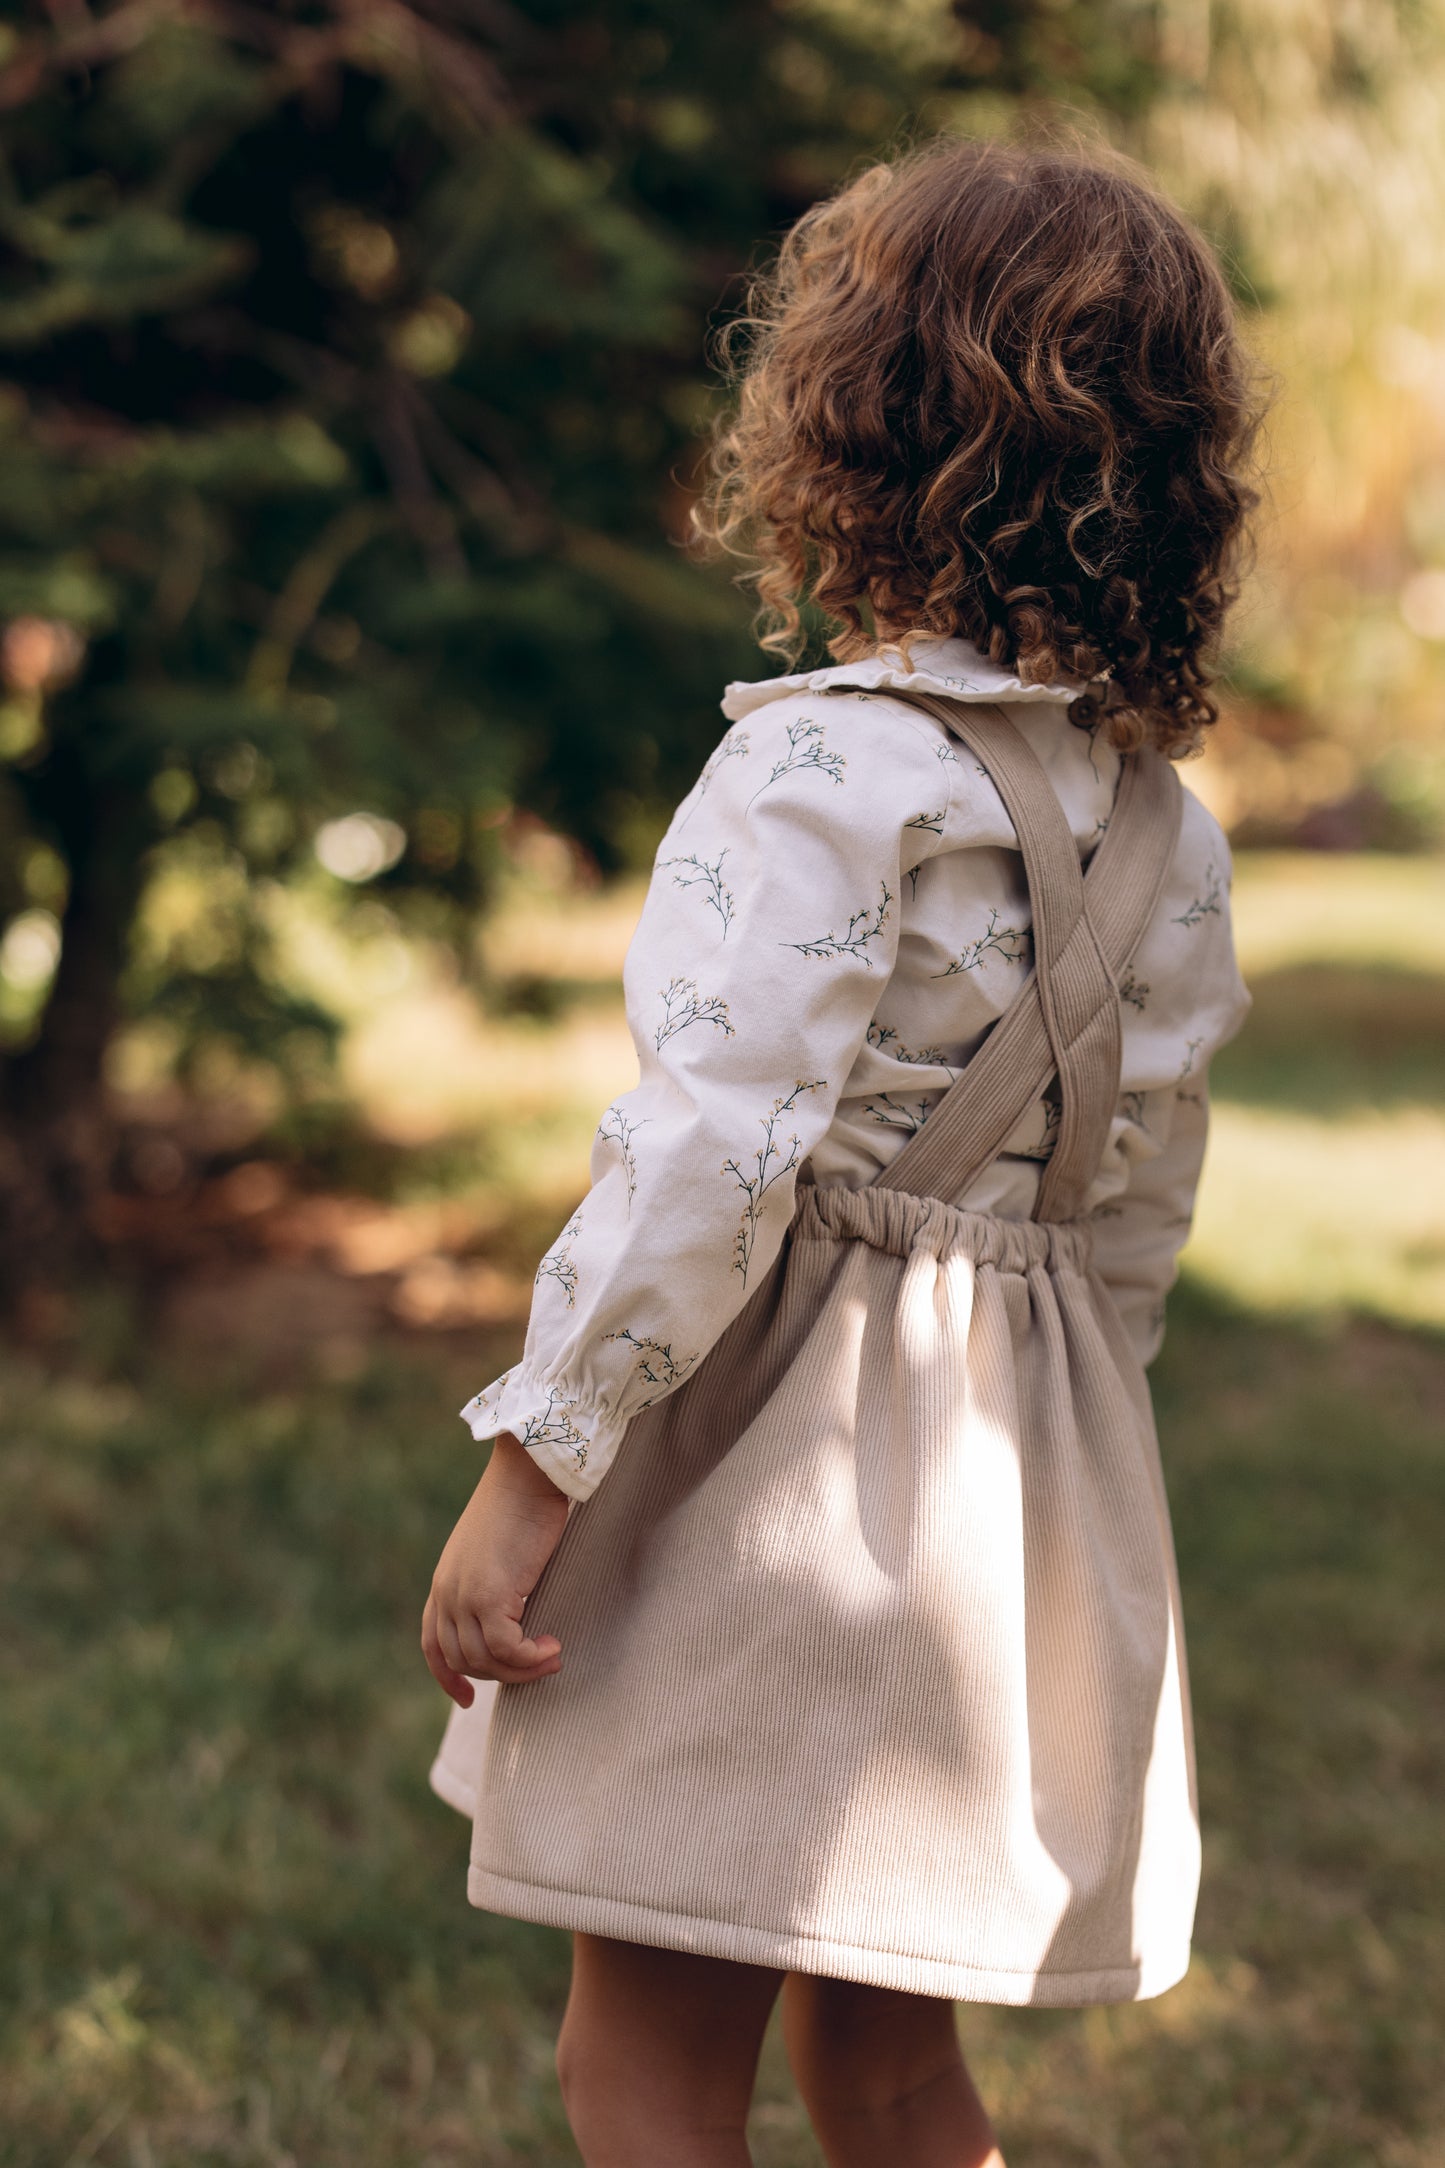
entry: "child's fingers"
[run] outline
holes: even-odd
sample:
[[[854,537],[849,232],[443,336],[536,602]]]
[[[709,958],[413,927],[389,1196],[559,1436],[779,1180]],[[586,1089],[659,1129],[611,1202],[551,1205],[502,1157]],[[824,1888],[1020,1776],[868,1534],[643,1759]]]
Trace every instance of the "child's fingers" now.
[[[479,1620],[489,1654],[495,1663],[515,1669],[529,1672],[560,1657],[561,1645],[555,1636],[544,1635],[534,1639],[525,1636],[519,1621],[499,1607],[492,1607],[481,1614]]]
[[[437,1636],[442,1656],[453,1671],[460,1675],[467,1675],[472,1669],[462,1643],[455,1616],[445,1604],[438,1603],[436,1611]]]
[[[437,1609],[434,1598],[429,1598],[424,1611],[421,1645],[426,1662],[438,1684],[462,1708],[470,1708],[475,1698],[475,1690],[470,1680],[447,1663],[440,1644],[437,1627]]]
[[[560,1668],[560,1645],[551,1639],[544,1643],[532,1643],[519,1637],[516,1652],[510,1660],[501,1657],[491,1648],[484,1634],[480,1619],[474,1616],[464,1624],[461,1637],[463,1646],[468,1652],[467,1670],[474,1676],[486,1676],[507,1684],[529,1683],[537,1679],[555,1674]]]
[[[545,1644],[527,1643],[515,1629],[516,1649],[504,1657],[491,1647],[480,1620],[475,1614],[454,1615],[447,1606],[434,1603],[435,1630],[440,1655],[453,1674],[513,1684],[528,1683],[541,1676],[550,1675],[560,1668],[560,1645],[550,1637]]]

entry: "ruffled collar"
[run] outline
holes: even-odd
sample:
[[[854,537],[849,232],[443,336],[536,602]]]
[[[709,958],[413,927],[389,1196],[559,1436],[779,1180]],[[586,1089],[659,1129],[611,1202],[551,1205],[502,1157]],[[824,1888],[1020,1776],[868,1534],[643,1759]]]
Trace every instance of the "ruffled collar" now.
[[[1044,684],[1027,684],[1006,667],[991,663],[972,642],[959,637],[919,633],[911,643],[915,667],[910,671],[896,648],[887,647],[855,661],[790,675],[728,683],[720,705],[729,720],[738,720],[767,703],[790,694],[841,688],[876,690],[896,685],[966,701],[1069,704],[1084,690],[1082,683],[1060,679]]]

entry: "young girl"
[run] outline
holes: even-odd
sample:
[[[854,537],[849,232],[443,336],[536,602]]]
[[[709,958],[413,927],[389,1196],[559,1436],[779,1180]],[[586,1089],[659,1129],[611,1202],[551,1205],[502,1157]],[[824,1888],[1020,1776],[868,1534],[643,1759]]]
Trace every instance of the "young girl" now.
[[[1049,151],[949,142],[872,169],[792,229],[754,320],[737,418],[721,431],[704,532],[752,542],[773,649],[797,655],[803,604],[838,625],[834,666],[727,688],[728,729],[665,835],[624,978],[642,1078],[600,1120],[589,1193],[542,1261],[523,1359],[463,1411],[493,1454],[439,1562],[423,1625],[427,1662],[458,1705],[432,1781],[476,1820],[468,1894],[476,1905],[574,1930],[576,1964],[558,2057],[566,2106],[587,2168],[741,2164],[759,2041],[780,1990],[787,2051],[826,2158],[840,2168],[974,2168],[1003,2159],[955,2043],[952,2001],[1074,2005],[1158,1995],[1187,1968],[1200,1850],[1175,1561],[1145,1378],[1201,1170],[1209,1061],[1248,1006],[1230,945],[1226,838],[1171,766],[1215,719],[1208,671],[1248,510],[1255,401],[1222,276],[1201,238],[1131,169]]]

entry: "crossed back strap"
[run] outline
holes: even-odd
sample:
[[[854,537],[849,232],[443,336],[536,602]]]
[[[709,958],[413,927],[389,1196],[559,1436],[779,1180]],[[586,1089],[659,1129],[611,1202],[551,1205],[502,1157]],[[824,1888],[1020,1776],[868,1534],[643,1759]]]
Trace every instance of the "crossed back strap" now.
[[[1121,1068],[1121,1015],[1118,979],[1154,913],[1177,843],[1182,810],[1182,788],[1171,764],[1152,747],[1125,754],[1105,835],[1082,874],[1077,847],[1051,782],[1030,746],[1001,708],[889,687],[888,694],[924,709],[970,747],[998,790],[1017,834],[1029,892],[1033,926],[1033,968],[1020,992],[916,1134],[876,1178],[874,1184],[952,1200],[964,1194],[995,1157],[1021,1117],[1056,1075],[1061,1099],[1056,1145],[1042,1177],[1033,1216],[1043,1221],[1075,1217],[1101,1162],[1118,1097]]]

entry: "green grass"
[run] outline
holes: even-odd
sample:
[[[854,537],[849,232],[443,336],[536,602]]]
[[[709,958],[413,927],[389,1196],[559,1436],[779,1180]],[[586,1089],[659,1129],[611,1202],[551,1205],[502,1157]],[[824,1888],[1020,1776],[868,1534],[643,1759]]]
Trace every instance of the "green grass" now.
[[[1340,964],[1314,960],[1251,975],[1253,1005],[1246,1030],[1217,1056],[1213,1074],[1216,1091],[1231,1101],[1334,1118],[1437,1104],[1445,1081],[1445,977],[1383,965]]]
[[[415,1617],[437,1545],[471,1478],[455,1380],[393,1362],[348,1385],[257,1395],[238,1377],[201,1388],[162,1375],[128,1384],[7,1375],[3,1497],[5,1755],[0,1777],[4,1912],[0,2159],[6,2166],[243,2164],[561,2163],[572,2160],[549,2063],[567,1972],[562,1938],[472,1912],[463,1901],[465,1826],[424,1789],[444,1710],[415,1653]],[[1445,1535],[1445,1345],[1370,1324],[1331,1334],[1263,1326],[1186,1290],[1157,1376],[1191,1637],[1208,1852],[1195,1967],[1185,1985],[1155,2003],[1080,2015],[964,2010],[964,2036],[1017,2168],[1229,2163],[1231,2168],[1425,2168],[1445,2141],[1445,1934],[1437,1899],[1445,1880],[1445,1627],[1436,1596]],[[772,2041],[757,2116],[758,2159],[774,2168],[816,2160]]]
[[[1254,1002],[1242,1033],[1214,1060],[1214,1130],[1189,1255],[1193,1272],[1222,1296],[1284,1320],[1368,1316],[1445,1330],[1445,874],[1440,860],[1242,853],[1238,861],[1233,902],[1241,959]]]

